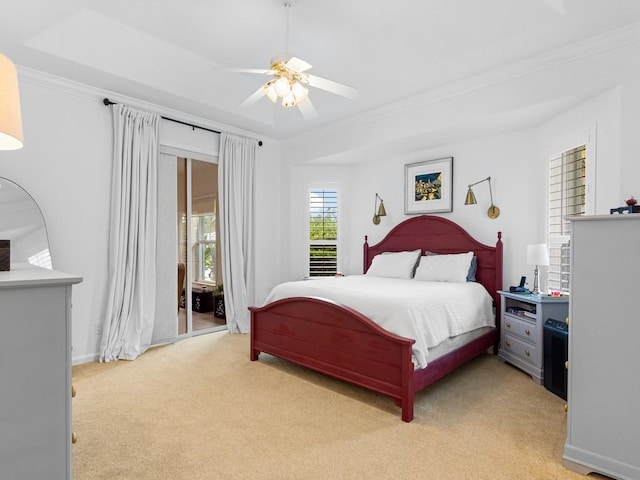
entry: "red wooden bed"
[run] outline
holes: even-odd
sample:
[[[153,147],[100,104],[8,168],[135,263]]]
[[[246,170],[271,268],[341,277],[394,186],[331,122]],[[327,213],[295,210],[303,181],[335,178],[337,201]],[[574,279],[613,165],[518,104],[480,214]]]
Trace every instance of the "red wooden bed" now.
[[[326,299],[310,297],[293,297],[272,302],[262,307],[251,307],[251,340],[250,360],[255,361],[264,352],[295,363],[392,397],[402,410],[402,421],[409,422],[413,420],[414,394],[493,346],[495,352],[499,341],[499,319],[496,317],[496,327],[472,341],[430,362],[426,368],[415,370],[412,360],[412,344],[416,341],[392,334],[355,310]],[[472,238],[462,227],[442,217],[425,215],[411,218],[394,227],[380,243],[369,247],[365,236],[363,268],[365,273],[376,254],[384,252],[418,250],[446,254],[473,251],[477,259],[476,281],[482,283],[493,299],[497,317],[500,311],[500,297],[496,292],[502,288],[502,244],[500,231],[495,248],[485,245]]]

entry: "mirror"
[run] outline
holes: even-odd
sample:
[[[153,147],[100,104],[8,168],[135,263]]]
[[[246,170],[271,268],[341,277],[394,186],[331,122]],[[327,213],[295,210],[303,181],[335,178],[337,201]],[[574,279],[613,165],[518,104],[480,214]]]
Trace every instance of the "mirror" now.
[[[10,259],[11,269],[28,267],[32,265],[44,268],[52,269],[52,264],[48,239],[45,223],[41,210],[30,194],[17,184],[3,177],[0,177],[0,240],[10,240]]]

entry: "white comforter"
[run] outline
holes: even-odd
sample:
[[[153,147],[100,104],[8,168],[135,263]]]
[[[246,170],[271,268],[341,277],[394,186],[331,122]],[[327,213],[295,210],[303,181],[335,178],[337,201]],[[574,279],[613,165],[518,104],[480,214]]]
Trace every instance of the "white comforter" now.
[[[441,282],[429,282],[413,280],[393,279],[361,275],[343,277],[318,279],[284,283],[275,287],[268,296],[265,303],[289,297],[318,297],[327,298],[350,307],[363,314],[387,330],[398,335],[416,340],[413,349],[413,354],[419,368],[427,367],[426,357],[429,348],[433,348],[444,340],[482,327],[495,326],[491,297],[482,285],[474,282],[461,283]]]

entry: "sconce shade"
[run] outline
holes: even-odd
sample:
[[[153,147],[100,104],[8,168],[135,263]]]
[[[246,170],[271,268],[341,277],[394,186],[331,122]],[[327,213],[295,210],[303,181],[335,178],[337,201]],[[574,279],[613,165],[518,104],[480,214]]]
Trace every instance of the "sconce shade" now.
[[[386,212],[382,198],[381,199],[377,193],[376,194],[374,202],[374,210],[373,223],[377,226],[380,222],[380,217],[388,215],[386,213]],[[378,206],[378,199],[380,203]]]
[[[469,186],[464,205],[468,205],[477,204],[477,201],[475,195],[472,190]]]
[[[491,205],[487,211],[488,218],[494,219],[498,217],[500,213],[500,209],[494,205],[491,184],[491,176],[484,179],[474,183],[468,185],[468,190],[465,201],[464,205],[469,205],[478,204],[474,193],[471,187],[483,182],[487,181],[489,184],[489,188],[491,201]]]
[[[537,244],[533,245],[529,245],[527,248],[527,265],[540,265],[545,266],[549,265],[549,256],[547,246],[546,244]]]
[[[12,61],[0,53],[0,150],[14,150],[22,148],[23,144],[23,135],[20,102],[19,95],[17,73],[16,68]]]
[[[383,202],[381,198],[377,214],[379,216],[386,216],[386,211]]]

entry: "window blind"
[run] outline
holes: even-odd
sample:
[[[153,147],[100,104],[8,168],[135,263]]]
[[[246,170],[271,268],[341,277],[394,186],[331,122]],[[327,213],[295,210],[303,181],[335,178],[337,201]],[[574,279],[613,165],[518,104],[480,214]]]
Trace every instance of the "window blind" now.
[[[309,194],[309,277],[333,276],[337,273],[338,245],[338,193],[336,189],[310,189]]]
[[[570,291],[570,231],[571,223],[566,219],[566,215],[584,214],[586,205],[586,146],[582,145],[550,157],[549,165],[549,180],[548,225],[549,255],[548,283],[549,289],[566,293]]]

